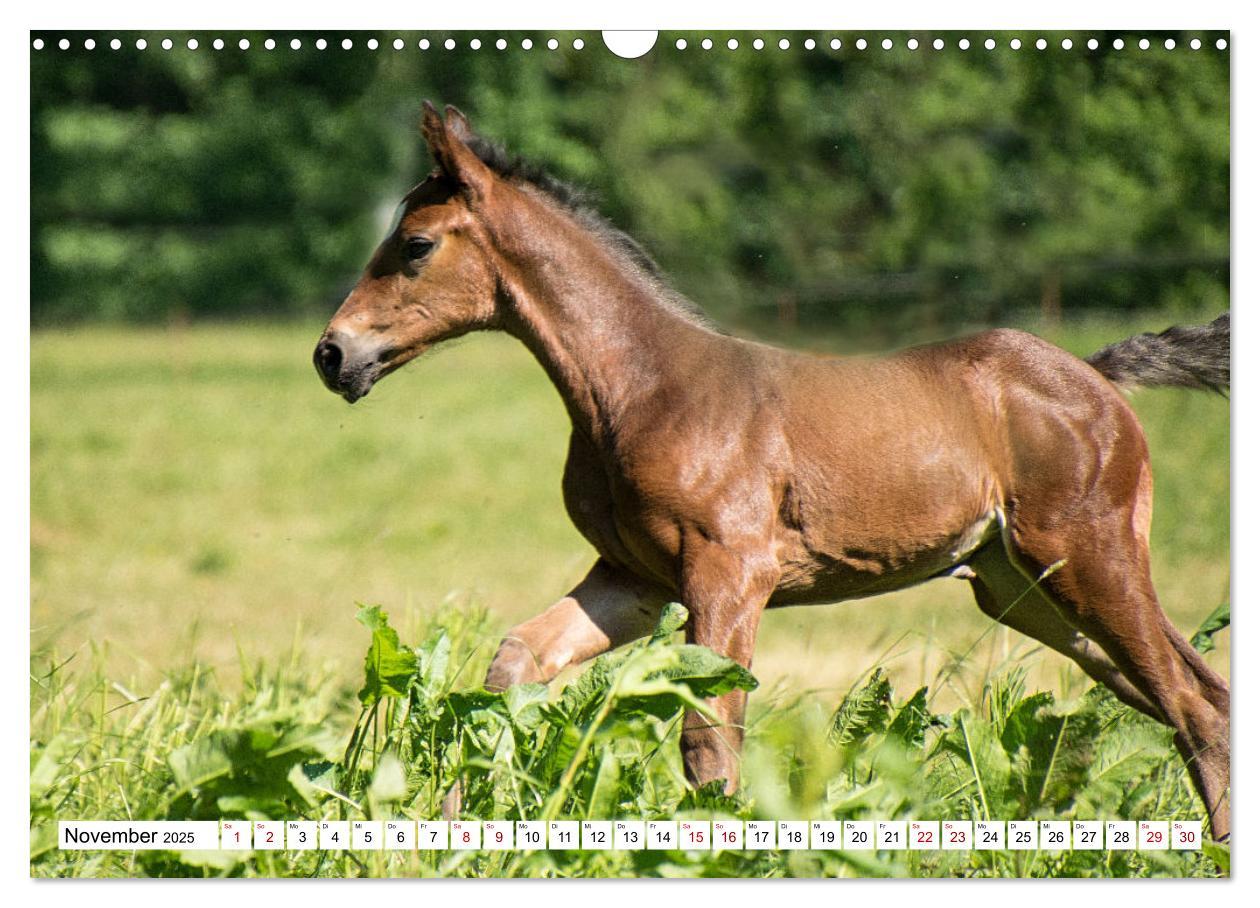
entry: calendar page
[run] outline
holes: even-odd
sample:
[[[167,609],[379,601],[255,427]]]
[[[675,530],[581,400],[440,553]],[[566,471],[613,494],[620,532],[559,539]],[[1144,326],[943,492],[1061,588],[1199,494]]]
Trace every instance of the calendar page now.
[[[30,876],[41,878],[632,878],[1211,878],[1230,877],[1230,162],[1231,32],[1220,30],[855,29],[837,7],[813,30],[30,30]]]

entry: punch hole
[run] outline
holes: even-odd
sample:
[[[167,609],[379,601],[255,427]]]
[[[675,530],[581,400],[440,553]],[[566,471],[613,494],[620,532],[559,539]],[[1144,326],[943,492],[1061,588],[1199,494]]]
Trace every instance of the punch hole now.
[[[778,43],[778,46],[781,51],[785,51],[789,49],[791,45],[790,40],[786,38],[781,38]]]
[[[91,50],[95,49],[96,44],[95,40],[91,38],[87,38],[84,42],[84,49]]]
[[[532,39],[526,38],[521,41],[521,46],[524,50],[528,50],[532,49],[533,45]]]
[[[830,42],[830,48],[833,50],[840,50],[842,46],[842,41],[838,38],[833,38]]]
[[[135,45],[136,49],[141,50],[145,50],[147,47],[147,41],[142,38],[136,40]],[[248,42],[243,39],[243,43],[246,48],[248,46]]]
[[[933,40],[932,45],[933,49],[939,51],[943,49],[945,45],[944,39],[938,38]]]
[[[39,38],[35,38],[32,43],[32,47],[36,50],[42,50],[44,47],[44,41]]]
[[[1039,38],[1035,43],[1036,48],[1039,50],[1045,50],[1048,46],[1048,42],[1043,38]]]
[[[968,50],[970,46],[970,42],[968,38],[963,38],[958,41],[958,46],[960,50]]]
[[[186,43],[187,49],[195,51],[199,48],[199,42],[194,38],[189,38]]]
[[[400,51],[404,49],[405,43],[401,38],[397,38],[392,41],[392,46],[395,51]]]
[[[1019,50],[1022,45],[1021,41],[1017,38],[1012,38],[1009,43],[1011,50]]]
[[[893,45],[892,39],[886,38],[881,41],[881,47],[886,51],[891,50]]]
[[[1216,41],[1216,48],[1223,51],[1228,47],[1228,43],[1225,38],[1221,38]]]
[[[164,38],[161,43],[161,46],[164,51],[168,51],[172,49],[173,45],[173,41],[169,38]]]
[[[341,46],[343,50],[350,50],[353,46],[353,42],[350,38],[346,38],[341,41]]]
[[[217,38],[212,42],[212,46],[214,50],[218,51],[224,49],[225,43],[222,38]]]
[[[701,48],[707,51],[713,48],[713,41],[708,38],[704,38],[701,43]]]
[[[752,45],[753,49],[759,51],[763,49],[765,45],[764,40],[760,38],[753,39]]]
[[[1113,42],[1113,48],[1117,50],[1121,50],[1125,47],[1125,42],[1120,38],[1116,38]]]
[[[861,51],[866,49],[867,45],[867,41],[863,38],[859,38],[855,43],[856,48]]]
[[[739,43],[737,39],[733,38],[727,40],[727,48],[733,51],[738,49]]]
[[[583,38],[575,38],[572,44],[573,49],[579,51],[585,48],[585,44]]]
[[[430,41],[426,38],[421,38],[418,43],[418,48],[423,51],[430,49]]]
[[[547,41],[547,45],[548,49],[554,51],[558,49],[559,44],[558,39],[552,38]]]
[[[443,44],[444,48],[449,51],[455,49],[456,43],[453,38],[447,38]]]
[[[272,38],[267,38],[264,42],[264,49],[268,51],[274,50],[276,46],[276,41]]]
[[[1164,44],[1165,49],[1169,51],[1174,50],[1176,46],[1175,40],[1171,38],[1167,38]]]
[[[685,50],[687,47],[687,42],[684,38],[680,38],[675,41],[675,46],[677,50]]]
[[[1064,50],[1071,50],[1073,46],[1073,41],[1069,38],[1064,38],[1061,43],[1061,48]]]
[[[1144,51],[1150,48],[1150,44],[1149,39],[1143,38],[1139,40],[1138,47]]]
[[[322,37],[316,40],[315,45],[316,49],[321,51],[327,48],[327,40]]]
[[[495,41],[496,50],[502,51],[507,48],[507,43],[506,39],[500,38]]]
[[[111,50],[117,50],[121,49],[122,43],[120,39],[115,38],[110,41],[110,46]],[[215,43],[221,47],[221,41]]]
[[[69,40],[65,38],[59,39],[58,45],[59,49],[64,50],[69,50]]]
[[[375,50],[379,48],[379,41],[375,38],[370,38],[367,42],[367,46],[369,50]]]
[[[816,45],[816,41],[812,38],[807,38],[804,42],[804,46],[806,50],[811,50],[815,49]]]
[[[1202,42],[1197,38],[1193,38],[1190,42],[1190,49],[1198,51],[1202,46]]]
[[[911,38],[907,40],[907,48],[913,51],[918,49],[919,45],[919,41],[915,38]]]
[[[1087,42],[1088,49],[1093,50],[1097,50],[1099,46],[1099,41],[1095,38],[1090,38]]]
[[[290,42],[290,48],[295,51],[300,50],[302,46],[301,40],[297,38],[293,38]]]
[[[470,48],[475,51],[480,49],[483,43],[477,38],[472,38],[469,43]]]
[[[989,38],[985,40],[984,45],[985,49],[991,51],[996,48],[996,42],[994,38]]]

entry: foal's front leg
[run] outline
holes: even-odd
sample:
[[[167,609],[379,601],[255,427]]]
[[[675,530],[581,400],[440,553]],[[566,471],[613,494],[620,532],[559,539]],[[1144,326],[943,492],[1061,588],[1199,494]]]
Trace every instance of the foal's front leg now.
[[[779,579],[779,567],[773,556],[737,551],[707,541],[687,552],[684,562],[681,590],[684,604],[691,612],[686,634],[688,642],[703,645],[749,669],[751,664],[760,617]],[[685,713],[681,744],[684,766],[689,783],[698,787],[716,779],[725,779],[724,792],[732,795],[738,786],[747,692],[738,689],[706,701],[716,716],[716,721],[693,710]]]
[[[668,595],[600,558],[577,587],[538,616],[514,627],[506,634],[487,673],[485,687],[490,690],[503,690],[515,684],[551,681],[564,667],[577,664],[623,644],[647,635],[654,630]]]

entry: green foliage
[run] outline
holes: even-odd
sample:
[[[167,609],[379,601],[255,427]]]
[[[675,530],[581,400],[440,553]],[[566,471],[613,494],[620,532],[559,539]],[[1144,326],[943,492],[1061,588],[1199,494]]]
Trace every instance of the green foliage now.
[[[55,848],[55,819],[243,817],[252,818],[436,818],[446,806],[471,819],[787,817],[862,819],[1197,817],[1202,814],[1167,730],[1126,708],[1097,687],[1074,703],[1059,703],[1047,692],[1026,693],[1019,665],[991,679],[981,703],[934,715],[925,686],[900,703],[881,667],[847,695],[825,724],[815,721],[817,703],[766,704],[749,728],[744,790],[729,798],[718,783],[693,792],[683,782],[677,748],[681,711],[703,707],[702,697],[757,686],[746,670],[702,648],[671,642],[687,611],[672,604],[652,637],[599,658],[555,694],[535,683],[499,693],[455,688],[471,644],[488,632],[483,615],[443,609],[416,648],[403,645],[379,608],[361,608],[358,619],[372,630],[363,688],[378,693],[348,722],[353,695],[343,687],[329,700],[325,680],[295,667],[247,675],[244,692],[229,699],[199,671],[167,681],[152,694],[106,709],[100,668],[75,678],[63,663],[34,671],[31,764],[31,871],[36,876],[855,876],[1210,876],[1229,871],[1229,848],[1209,844],[1201,855],[1170,852],[685,852],[137,852],[61,852]],[[326,729],[350,725],[349,742],[340,760]]]
[[[684,291],[720,317],[745,321],[902,328],[911,317],[947,324],[995,320],[1015,308],[1040,306],[1048,313],[1106,306],[1212,310],[1227,306],[1229,247],[1229,54],[1186,49],[1191,34],[1173,33],[1179,49],[1158,54],[1112,48],[1109,33],[1095,52],[1074,32],[1071,52],[1009,51],[1013,33],[995,33],[997,50],[933,52],[858,52],[849,33],[835,51],[824,34],[813,51],[794,33],[790,51],[752,51],[744,34],[739,51],[718,57],[695,50],[704,35],[663,33],[647,58],[625,62],[605,50],[597,34],[582,34],[586,48],[544,54],[471,52],[462,33],[455,51],[420,52],[411,33],[404,52],[368,51],[357,32],[354,51],[218,52],[199,50],[146,51],[84,52],[74,34],[70,51],[32,53],[32,314],[39,321],[92,317],[139,320],[242,313],[328,312],[359,272],[397,198],[426,170],[414,125],[422,97],[460,105],[483,133],[593,191],[608,217],[643,241]]]
[[[398,634],[388,623],[387,615],[377,606],[361,607],[355,618],[372,632],[372,640],[365,658],[364,671],[365,678],[364,685],[358,694],[360,702],[365,706],[373,706],[383,697],[401,697],[406,695],[407,687],[417,670],[417,653],[400,646]]]
[[[833,744],[844,747],[884,731],[891,718],[891,687],[882,670],[877,668],[865,685],[845,697],[833,717],[829,738]]]
[[[302,764],[331,756],[333,743],[327,728],[296,723],[291,716],[277,718],[254,721],[243,726],[220,729],[173,751],[167,760],[177,794],[166,816],[173,819],[213,819],[242,816],[251,819],[284,818],[289,810],[308,810],[314,803],[309,779],[302,773]]]
[[[1215,609],[1204,621],[1190,639],[1191,645],[1202,654],[1212,651],[1215,647],[1214,636],[1230,626],[1230,602],[1224,602]]]

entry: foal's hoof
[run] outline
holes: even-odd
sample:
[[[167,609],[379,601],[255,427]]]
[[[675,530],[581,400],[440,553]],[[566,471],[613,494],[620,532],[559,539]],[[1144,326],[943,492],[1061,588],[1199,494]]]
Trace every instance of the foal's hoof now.
[[[502,642],[488,670],[484,684],[488,691],[499,692],[516,685],[543,680],[543,673],[533,652],[522,642],[509,637]]]

